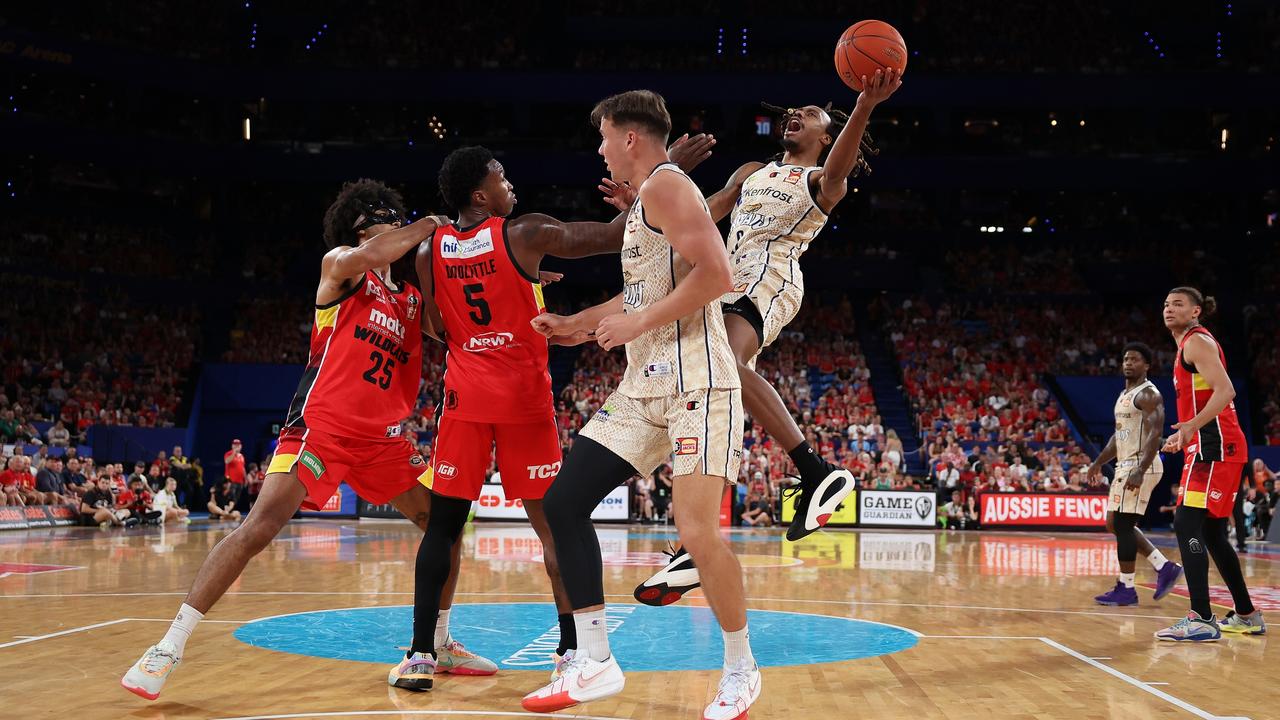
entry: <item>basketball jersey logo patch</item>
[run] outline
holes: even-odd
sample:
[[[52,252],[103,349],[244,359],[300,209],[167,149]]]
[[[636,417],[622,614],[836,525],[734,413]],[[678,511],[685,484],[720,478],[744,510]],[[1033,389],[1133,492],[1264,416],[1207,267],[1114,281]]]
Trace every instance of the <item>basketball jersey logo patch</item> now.
[[[299,462],[312,472],[313,476],[318,479],[325,473],[325,467],[323,463],[319,458],[309,451],[304,451],[299,458]]]
[[[674,454],[679,456],[690,455],[697,455],[699,446],[699,439],[695,437],[690,438],[678,438],[675,444]]]

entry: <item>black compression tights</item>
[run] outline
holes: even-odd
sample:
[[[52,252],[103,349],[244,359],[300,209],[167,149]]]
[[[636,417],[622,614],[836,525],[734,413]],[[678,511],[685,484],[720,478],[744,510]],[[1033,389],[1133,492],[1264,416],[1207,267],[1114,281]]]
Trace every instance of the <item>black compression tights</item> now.
[[[575,610],[604,604],[601,556],[598,539],[590,517],[591,512],[607,494],[637,472],[628,462],[592,439],[579,435],[545,497],[543,506],[553,537],[561,577],[572,606]]]
[[[1136,561],[1138,546],[1137,539],[1134,532],[1139,516],[1135,514],[1123,513],[1116,513],[1113,517],[1114,534],[1117,542],[1117,557],[1120,562],[1132,562]]]
[[[416,559],[412,652],[430,653],[434,656],[434,634],[440,608],[441,595],[452,570],[453,545],[461,537],[471,506],[471,501],[447,497],[432,493],[431,510],[426,531],[421,540]]]
[[[1207,510],[1179,505],[1175,514],[1174,526],[1181,552],[1192,609],[1203,618],[1209,618],[1212,614],[1209,598],[1208,565],[1210,555],[1233,596],[1236,612],[1242,615],[1251,614],[1254,610],[1236,553],[1228,538],[1228,518],[1209,518]]]

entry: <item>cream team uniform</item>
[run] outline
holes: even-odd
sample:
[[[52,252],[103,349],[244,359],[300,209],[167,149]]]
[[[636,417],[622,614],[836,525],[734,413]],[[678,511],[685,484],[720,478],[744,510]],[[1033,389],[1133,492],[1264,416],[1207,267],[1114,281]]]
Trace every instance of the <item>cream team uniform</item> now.
[[[1142,453],[1141,446],[1143,432],[1144,412],[1134,404],[1134,398],[1147,387],[1159,394],[1152,382],[1148,381],[1132,390],[1123,392],[1117,400],[1114,411],[1116,424],[1115,437],[1117,457],[1115,477],[1112,481],[1108,509],[1115,512],[1141,515],[1145,514],[1151,494],[1163,475],[1163,465],[1158,452],[1148,471],[1144,474],[1141,488],[1136,491],[1126,486],[1125,479],[1131,470],[1139,465]]]
[[[743,183],[726,243],[733,269],[734,290],[721,299],[728,307],[745,300],[754,305],[762,320],[761,349],[774,342],[782,330],[798,313],[803,299],[804,283],[798,260],[827,222],[828,216],[817,204],[810,185],[811,174],[822,168],[783,165],[774,160],[752,174]]]
[[[646,476],[672,456],[675,476],[699,473],[737,480],[741,458],[744,416],[735,359],[727,339],[719,298],[676,322],[648,331],[626,344],[627,367],[620,385],[582,430],[582,435],[591,438],[631,464],[638,473]],[[637,198],[626,221],[622,251],[624,312],[636,313],[670,294],[689,273],[692,266],[676,252],[661,233],[647,223],[641,201]],[[689,179],[674,163],[663,163],[653,172],[674,172]]]

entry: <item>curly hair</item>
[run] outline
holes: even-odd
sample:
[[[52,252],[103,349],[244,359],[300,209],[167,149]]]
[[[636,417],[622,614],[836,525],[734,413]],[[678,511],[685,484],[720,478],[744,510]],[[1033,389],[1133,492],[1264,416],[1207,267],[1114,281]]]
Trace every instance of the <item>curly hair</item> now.
[[[1137,341],[1128,343],[1123,347],[1122,355],[1132,351],[1137,352],[1149,366],[1154,367],[1154,352],[1147,344]]]
[[[879,155],[879,150],[873,144],[873,140],[868,131],[864,131],[860,143],[860,152],[854,167],[851,172],[850,177],[857,177],[864,174],[870,176],[872,169],[866,157]],[[826,133],[835,139],[844,128],[849,118],[848,114],[833,107],[833,102],[829,102],[822,108],[829,116],[831,120],[826,129]],[[768,103],[762,101],[761,106],[772,113],[785,117],[791,113],[790,109]],[[824,148],[819,158],[819,162],[824,161],[834,143]],[[777,154],[773,159],[780,159],[782,154]]]
[[[1188,286],[1181,286],[1170,290],[1168,294],[1181,294],[1185,296],[1195,305],[1202,309],[1202,317],[1206,318],[1215,314],[1217,309],[1217,300],[1212,296],[1206,296],[1201,291],[1196,288]]]
[[[324,241],[330,249],[343,245],[356,245],[358,241],[357,231],[353,229],[357,219],[366,212],[366,205],[381,204],[394,209],[402,216],[406,215],[403,199],[399,192],[376,180],[365,178],[345,183],[334,202],[327,210],[324,216]]]
[[[483,146],[465,146],[452,151],[445,159],[439,171],[438,180],[440,193],[445,203],[454,210],[459,212],[470,206],[470,194],[479,187],[490,172],[489,163],[495,159],[492,152]]]

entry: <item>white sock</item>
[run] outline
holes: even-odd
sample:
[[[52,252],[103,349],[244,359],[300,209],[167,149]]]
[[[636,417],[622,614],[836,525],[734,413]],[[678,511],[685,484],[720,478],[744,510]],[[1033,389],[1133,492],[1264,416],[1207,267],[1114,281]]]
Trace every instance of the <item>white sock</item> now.
[[[756,664],[750,646],[748,625],[737,631],[722,631],[724,642],[724,665],[726,669],[746,666],[750,667]]]
[[[1135,588],[1135,581],[1136,573],[1123,573],[1119,573],[1119,581],[1127,588]]]
[[[1158,571],[1161,570],[1167,561],[1165,557],[1159,549],[1155,548],[1151,554],[1147,556],[1147,558],[1154,569]]]
[[[450,641],[449,625],[450,609],[442,609],[439,612],[434,635],[434,648],[442,648]]]
[[[181,607],[170,627],[163,639],[170,642],[176,647],[179,658],[183,655],[186,642],[198,623],[205,615],[184,603]]]
[[[574,619],[579,651],[585,650],[591,660],[603,662],[611,656],[605,619],[605,610],[594,611],[574,614]]]

